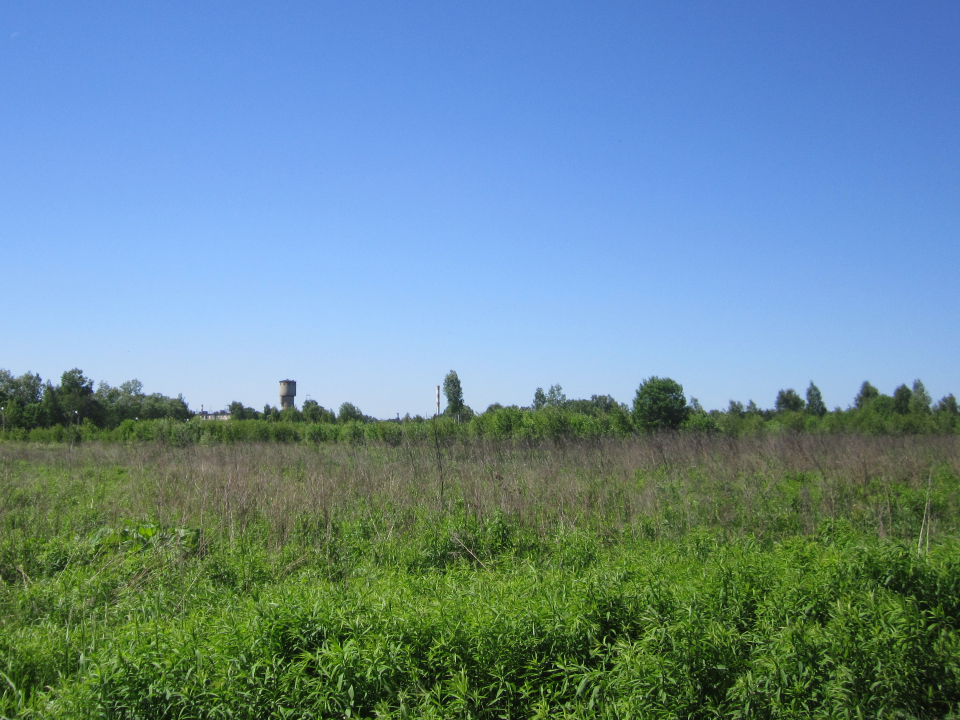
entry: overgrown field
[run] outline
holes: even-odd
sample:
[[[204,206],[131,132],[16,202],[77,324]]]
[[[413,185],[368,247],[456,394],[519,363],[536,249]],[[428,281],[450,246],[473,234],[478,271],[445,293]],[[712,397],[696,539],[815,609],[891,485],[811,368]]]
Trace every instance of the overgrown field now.
[[[872,437],[777,434],[752,438],[666,434],[562,443],[490,441],[291,445],[245,443],[178,447],[157,443],[56,445],[0,444],[0,716],[11,717],[199,718],[431,717],[464,718],[591,717],[956,717],[960,695],[960,438],[953,436]]]

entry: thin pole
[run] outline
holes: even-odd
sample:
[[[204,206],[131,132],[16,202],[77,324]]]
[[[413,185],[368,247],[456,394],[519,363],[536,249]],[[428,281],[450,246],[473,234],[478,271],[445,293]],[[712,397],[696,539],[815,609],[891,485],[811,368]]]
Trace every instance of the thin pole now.
[[[928,486],[926,496],[925,508],[920,531],[920,535],[918,541],[918,558],[921,554],[923,545],[924,533],[925,527],[927,531],[927,536],[929,539],[929,532],[928,517],[930,506],[930,491],[932,483],[932,469],[928,479]]]
[[[444,478],[442,464],[442,458],[437,427],[437,421],[439,416],[440,398],[440,386],[437,386],[436,403],[436,413],[433,420],[433,426],[435,441],[436,456],[437,460],[440,483],[440,500],[443,501],[444,489]]]

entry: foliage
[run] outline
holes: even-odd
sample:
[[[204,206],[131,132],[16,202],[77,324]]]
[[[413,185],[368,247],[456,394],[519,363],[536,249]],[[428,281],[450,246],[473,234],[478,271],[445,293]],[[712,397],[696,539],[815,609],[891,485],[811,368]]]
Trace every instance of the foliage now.
[[[719,432],[721,427],[716,418],[702,411],[698,412],[691,412],[685,421],[681,424],[681,429],[686,432],[707,433]]]
[[[854,401],[855,408],[862,410],[872,401],[880,395],[879,390],[867,381],[864,381]]]
[[[188,406],[181,395],[176,398],[170,398],[158,393],[148,395],[142,392],[142,384],[136,379],[121,384],[118,388],[112,388],[105,382],[99,383],[95,398],[103,409],[103,425],[107,427],[115,427],[125,420],[171,418],[169,419],[186,420],[191,416]]]
[[[811,381],[806,393],[806,409],[811,413],[819,417],[823,417],[827,412],[827,408],[823,401],[821,392],[817,386]]]
[[[42,397],[43,384],[40,376],[29,371],[21,376],[15,377],[8,370],[0,369],[0,405],[10,400],[15,400],[22,406],[39,403]]]
[[[294,423],[303,422],[303,415],[296,407],[292,405],[281,409],[276,417],[277,422]]]
[[[930,412],[932,400],[924,385],[920,379],[916,379],[913,384],[912,390],[908,405],[909,412],[913,414],[925,414]]]
[[[806,404],[793,390],[780,391],[774,409],[763,410],[752,399],[747,405],[732,399],[726,409],[706,412],[693,397],[686,407],[682,387],[669,379],[652,378],[640,385],[644,399],[638,407],[635,397],[633,412],[609,395],[593,395],[588,399],[568,399],[559,384],[537,389],[533,408],[506,407],[494,402],[479,416],[464,404],[458,413],[450,413],[449,405],[437,428],[439,434],[462,441],[492,437],[528,442],[625,436],[629,434],[681,430],[686,433],[722,433],[733,437],[790,432],[813,434],[856,433],[871,435],[953,434],[960,432],[960,415],[954,395],[947,395],[931,408],[930,397],[920,380],[914,380],[913,390],[902,384],[892,396],[884,394],[865,381],[849,409],[828,411],[814,382],[808,387]],[[391,442],[421,438],[426,433],[421,416],[381,422],[365,415],[351,403],[342,404],[339,417],[310,399],[299,409],[280,410],[267,404],[261,414],[237,401],[231,403],[229,429],[193,420],[185,399],[144,393],[142,384],[134,379],[114,388],[102,381],[94,393],[91,381],[77,368],[64,374],[57,386],[30,372],[16,378],[9,371],[0,371],[0,439],[40,442],[67,442],[154,440],[177,445],[217,442],[271,441],[284,443]],[[663,403],[657,411],[654,400]]]
[[[742,402],[730,400],[726,413],[731,416],[741,418],[746,415],[746,410]]]
[[[935,408],[935,412],[939,413],[943,413],[949,416],[957,417],[960,413],[960,407],[958,407],[958,402],[953,394],[949,394],[940,400]]]
[[[379,442],[385,437],[400,437],[406,442],[433,436],[433,427],[422,417],[407,417],[400,421],[379,421],[355,411],[340,423],[333,423],[329,414],[326,422],[310,422],[303,412],[290,409],[253,420],[232,420],[228,422],[152,420],[125,420],[116,428],[98,428],[91,423],[28,429],[19,426],[0,433],[0,438],[45,443],[154,441],[172,445],[256,442],[302,443]],[[751,409],[689,413],[678,429],[684,432],[719,432],[734,437],[793,432],[815,435],[842,434],[887,435],[960,434],[960,416],[950,410],[949,400],[932,413],[900,415],[885,407],[880,399],[864,410],[832,411],[820,417],[808,412],[775,414]],[[514,406],[495,406],[474,417],[467,407],[460,419],[443,415],[436,426],[439,436],[459,443],[485,438],[510,439],[524,443],[548,441],[622,437],[645,431],[634,423],[634,417],[619,405],[612,406],[609,412],[581,412],[572,400],[563,408],[546,407],[539,412]],[[363,430],[345,430],[345,426],[358,423]]]
[[[803,410],[805,406],[804,400],[799,396],[795,390],[791,388],[786,390],[782,389],[778,392],[775,403],[775,410],[778,412],[799,412]]]
[[[611,413],[615,413],[626,412],[626,407],[621,405],[611,395],[598,395],[594,394],[588,399],[579,399],[565,400],[562,404],[562,408],[569,412],[580,413],[586,415],[599,416]]]
[[[789,437],[730,440],[670,434],[613,441],[534,447],[484,441],[464,450],[444,445],[448,484],[442,496],[436,482],[433,441],[329,449],[253,444],[225,448],[4,446],[0,460],[0,558],[0,716],[12,718],[605,717],[951,717],[960,709],[960,447],[956,438]],[[222,428],[282,425],[263,421],[192,423]]]
[[[546,406],[547,400],[546,395],[541,387],[536,388],[532,404],[532,410],[541,410]]]
[[[542,388],[538,387],[535,392],[533,402],[531,408],[536,411],[548,408],[570,408],[567,398],[560,384],[555,384],[550,386],[547,392],[544,392]],[[582,405],[590,401],[573,401],[577,411],[582,411]]]
[[[302,417],[303,421],[313,423],[331,423],[335,422],[336,418],[335,414],[331,411],[324,408],[316,400],[307,400],[303,403],[302,412]]]
[[[447,401],[447,406],[445,412],[450,415],[456,415],[463,412],[465,406],[461,384],[457,374],[453,369],[444,377],[443,388],[444,395]]]
[[[635,423],[638,429],[644,432],[652,432],[679,428],[689,414],[682,386],[672,379],[653,376],[643,381],[636,392],[633,404],[633,414]]]
[[[566,404],[567,398],[560,384],[554,384],[556,385],[551,385],[546,394],[545,403],[545,407],[561,408]]]
[[[242,402],[236,401],[232,401],[228,407],[228,411],[230,414],[231,420],[252,420],[261,418],[261,414],[252,408],[244,406]]]
[[[267,421],[277,421],[279,417],[280,411],[274,406],[268,405],[270,404],[265,404],[263,411],[261,415],[261,418]]]
[[[356,406],[349,402],[344,402],[341,405],[337,414],[337,419],[339,423],[358,422],[362,422],[364,418],[363,413]]]
[[[182,396],[170,398],[157,393],[149,395],[142,393],[142,384],[134,379],[114,388],[103,382],[93,391],[93,381],[85,376],[79,368],[63,372],[58,386],[48,382],[44,384],[39,376],[29,372],[16,378],[8,371],[0,369],[0,404],[5,407],[3,420],[6,427],[30,430],[58,425],[72,426],[76,429],[86,421],[99,428],[116,428],[126,420],[167,418],[184,421],[192,415]]]
[[[895,389],[893,396],[892,411],[900,415],[904,415],[909,414],[912,396],[912,391],[904,383]]]

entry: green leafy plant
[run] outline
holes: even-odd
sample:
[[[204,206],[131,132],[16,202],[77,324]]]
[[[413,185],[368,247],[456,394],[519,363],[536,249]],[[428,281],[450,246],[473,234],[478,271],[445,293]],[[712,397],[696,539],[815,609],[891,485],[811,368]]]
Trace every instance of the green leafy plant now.
[[[633,415],[635,424],[641,431],[652,432],[679,428],[689,414],[682,386],[672,379],[653,376],[642,382],[637,391],[633,403]]]

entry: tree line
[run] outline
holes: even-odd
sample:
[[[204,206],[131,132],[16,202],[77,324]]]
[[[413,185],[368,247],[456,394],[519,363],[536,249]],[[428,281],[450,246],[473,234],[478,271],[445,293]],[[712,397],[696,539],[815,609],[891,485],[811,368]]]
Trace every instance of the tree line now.
[[[126,420],[144,420],[167,419],[183,421],[190,419],[193,415],[182,395],[171,398],[158,393],[144,394],[142,383],[134,379],[114,388],[102,381],[94,390],[94,382],[77,368],[62,373],[59,383],[55,385],[48,379],[45,383],[38,374],[30,372],[15,377],[9,370],[0,369],[0,414],[4,429],[22,428],[27,429],[92,425],[98,428],[114,428]]]
[[[864,382],[849,408],[829,411],[819,388],[811,381],[803,397],[793,388],[781,389],[777,394],[773,408],[762,410],[752,399],[746,404],[732,399],[726,409],[706,411],[695,397],[687,401],[682,385],[671,378],[653,376],[644,380],[637,389],[631,408],[608,395],[593,395],[588,399],[568,399],[559,383],[545,390],[537,387],[530,407],[515,409],[531,412],[548,411],[593,416],[622,416],[637,432],[654,432],[668,430],[739,433],[746,431],[784,427],[800,431],[822,432],[851,431],[884,432],[951,432],[960,430],[960,410],[954,394],[948,394],[935,404],[921,380],[914,380],[912,388],[904,384],[897,387],[892,395],[884,395],[868,381]],[[445,378],[444,389],[448,402],[445,414],[470,421],[476,415],[463,401],[462,387],[456,372],[451,370]],[[485,414],[504,409],[499,403],[487,407]]]
[[[567,434],[616,435],[664,431],[715,432],[733,435],[783,429],[815,433],[856,432],[880,434],[960,432],[960,410],[953,393],[934,403],[921,380],[899,386],[888,396],[865,380],[849,408],[828,410],[818,387],[811,381],[803,396],[792,388],[779,390],[772,408],[762,409],[754,402],[731,401],[726,409],[704,410],[696,398],[687,399],[682,385],[671,378],[653,376],[641,381],[630,406],[604,394],[569,400],[560,384],[536,388],[530,406],[492,404],[479,414],[465,403],[462,383],[453,369],[445,376],[442,388],[448,404],[438,418],[461,428],[455,434],[541,437]],[[95,389],[93,381],[77,368],[64,372],[56,385],[31,372],[18,376],[0,368],[0,416],[4,433],[61,427],[79,430],[112,430],[135,422],[159,420],[185,422],[196,416],[181,394],[177,398],[144,393],[142,383],[135,379],[114,387],[101,381]],[[423,424],[432,418],[408,415],[382,421],[365,414],[355,404],[344,401],[336,412],[308,399],[302,406],[280,409],[267,404],[261,413],[236,400],[229,405],[230,422],[248,421],[325,426],[352,426],[392,424]],[[337,429],[312,434],[322,439],[338,439],[342,433]],[[140,437],[125,429],[123,437]],[[380,431],[373,429],[368,434],[378,439]],[[344,436],[355,437],[359,431],[350,430]]]

